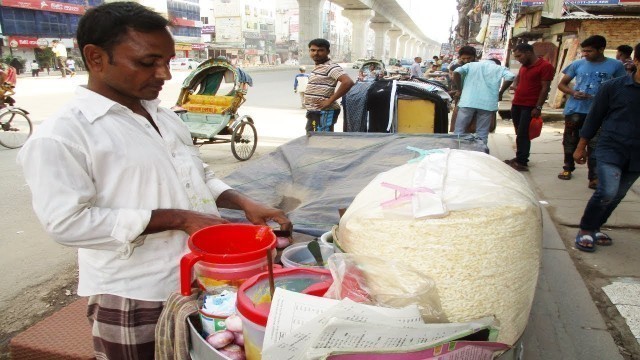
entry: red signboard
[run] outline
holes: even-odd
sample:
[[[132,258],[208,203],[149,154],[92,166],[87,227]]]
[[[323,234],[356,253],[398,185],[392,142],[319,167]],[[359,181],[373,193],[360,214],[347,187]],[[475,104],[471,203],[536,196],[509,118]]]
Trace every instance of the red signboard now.
[[[16,36],[8,36],[7,38],[9,46],[13,48],[37,48],[39,47],[38,42],[38,38],[34,37]]]
[[[75,14],[81,15],[85,13],[85,8],[81,5],[66,3],[44,0],[2,0],[2,5],[4,6],[18,8],[46,11]]]
[[[173,25],[180,26],[191,27],[195,27],[196,24],[194,20],[192,20],[181,18],[173,18],[171,21]]]

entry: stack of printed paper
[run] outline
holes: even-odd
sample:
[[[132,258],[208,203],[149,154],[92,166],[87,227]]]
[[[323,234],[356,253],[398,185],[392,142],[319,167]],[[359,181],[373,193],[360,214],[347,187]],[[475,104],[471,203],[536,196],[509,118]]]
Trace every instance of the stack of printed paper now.
[[[496,351],[508,350],[508,345],[491,342],[497,335],[495,319],[491,317],[467,323],[424,324],[417,306],[395,309],[358,304],[347,299],[341,301],[311,296],[277,288],[272,303],[263,345],[262,360],[299,360],[303,359],[364,360],[429,359],[433,358],[448,359],[491,360]],[[484,335],[482,341],[455,341],[473,334]]]

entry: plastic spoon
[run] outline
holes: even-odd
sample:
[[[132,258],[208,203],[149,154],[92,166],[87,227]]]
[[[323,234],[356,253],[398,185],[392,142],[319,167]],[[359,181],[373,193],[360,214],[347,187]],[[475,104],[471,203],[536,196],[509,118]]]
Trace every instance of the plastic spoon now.
[[[307,247],[310,252],[314,258],[316,262],[319,267],[324,267],[324,263],[320,247],[317,240],[315,240],[308,243]]]

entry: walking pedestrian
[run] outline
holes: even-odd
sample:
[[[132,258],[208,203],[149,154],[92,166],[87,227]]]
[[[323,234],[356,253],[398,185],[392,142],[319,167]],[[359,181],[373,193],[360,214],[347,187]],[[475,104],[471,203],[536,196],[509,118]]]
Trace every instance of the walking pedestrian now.
[[[546,100],[555,71],[553,65],[541,58],[539,58],[535,55],[533,46],[526,44],[518,44],[513,51],[514,58],[522,64],[513,86],[516,89],[512,103],[511,113],[516,135],[516,157],[510,160],[505,160],[506,163],[516,170],[521,171],[528,171],[528,166],[531,142],[529,138],[529,127],[532,118],[540,116],[543,105]]]
[[[410,78],[419,78],[423,77],[423,73],[421,69],[421,65],[422,59],[421,57],[414,57],[414,62],[411,66],[410,71]]]
[[[640,127],[638,121],[640,114],[640,73],[636,72],[605,82],[594,97],[592,107],[588,114],[580,131],[580,138],[573,156],[576,163],[583,164],[587,161],[587,148],[590,140],[598,134],[599,139],[595,152],[598,163],[597,170],[599,181],[595,191],[588,202],[580,222],[580,228],[575,240],[575,245],[580,251],[595,252],[595,245],[606,246],[612,245],[613,239],[600,230],[634,183],[640,176]],[[640,43],[635,46],[634,62],[636,66],[640,65]]]
[[[516,76],[506,68],[496,64],[490,60],[483,60],[479,62],[471,62],[459,67],[453,72],[455,86],[454,99],[458,99],[458,109],[454,133],[460,135],[467,133],[467,128],[475,114],[476,118],[476,134],[487,145],[490,130],[492,116],[498,109],[498,102],[503,93],[508,89]],[[461,76],[465,76],[464,83]]]
[[[39,73],[40,69],[38,62],[34,59],[31,64],[30,66],[31,66],[32,77],[39,77]]]
[[[334,64],[329,57],[330,51],[330,43],[325,39],[319,38],[310,41],[308,45],[310,58],[315,62],[315,67],[310,75],[304,99],[304,104],[307,111],[306,117],[308,122],[305,127],[306,131],[333,131],[340,112],[340,106],[336,101],[348,92],[354,84],[353,80],[346,73],[339,64]],[[340,82],[339,86],[336,85]]]
[[[71,77],[72,77],[76,74],[75,69],[75,60],[71,58],[68,58],[66,61],[67,68],[71,71]]]
[[[630,74],[636,71],[636,67],[633,60],[631,56],[633,49],[630,45],[621,45],[617,47],[616,59],[622,62],[624,67],[626,71]]]
[[[306,67],[301,65],[299,69],[300,73],[296,74],[294,81],[294,93],[298,93],[300,97],[301,104],[301,108],[305,110],[304,99],[309,78],[309,74],[306,73]]]
[[[562,180],[570,180],[575,169],[574,153],[579,140],[579,132],[593,102],[593,97],[599,89],[602,83],[613,78],[624,76],[626,72],[621,62],[605,57],[606,39],[598,34],[585,39],[580,45],[583,58],[575,61],[563,70],[564,75],[559,84],[558,89],[569,96],[564,108],[565,124],[563,137],[564,157],[563,171],[558,174],[558,178]],[[598,181],[596,169],[596,159],[592,155],[597,143],[597,138],[595,135],[587,146],[588,188],[595,189]],[[575,78],[576,82],[573,88],[568,85]]]
[[[64,44],[63,44],[58,40],[52,40],[52,50],[55,55],[57,64],[59,67],[63,78],[66,78],[67,74],[71,74],[71,71],[67,67],[66,63],[67,57],[67,50]]]
[[[227,223],[219,214],[218,207],[243,210],[250,223],[263,224],[268,220],[276,221],[287,231],[292,226],[282,211],[259,203],[234,190],[217,178],[203,163],[183,122],[171,110],[160,107],[158,96],[165,82],[172,78],[167,63],[175,56],[175,42],[167,28],[169,21],[161,15],[135,2],[111,2],[88,9],[78,22],[76,39],[89,75],[87,86],[78,87],[76,97],[51,118],[43,122],[19,153],[18,158],[32,194],[32,203],[36,214],[48,233],[60,244],[78,248],[79,280],[77,295],[88,296],[88,314],[96,359],[154,359],[155,328],[165,302],[171,293],[179,289],[180,258],[188,251],[187,242],[189,235],[211,225]]]

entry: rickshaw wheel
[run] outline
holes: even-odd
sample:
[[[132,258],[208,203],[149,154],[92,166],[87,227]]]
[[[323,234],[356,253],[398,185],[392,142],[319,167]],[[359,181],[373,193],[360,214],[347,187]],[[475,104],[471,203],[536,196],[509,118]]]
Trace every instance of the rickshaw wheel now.
[[[250,121],[243,120],[234,128],[231,138],[231,149],[235,158],[241,161],[248,160],[253,154],[257,146],[257,133],[254,125]]]

